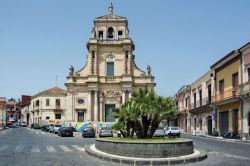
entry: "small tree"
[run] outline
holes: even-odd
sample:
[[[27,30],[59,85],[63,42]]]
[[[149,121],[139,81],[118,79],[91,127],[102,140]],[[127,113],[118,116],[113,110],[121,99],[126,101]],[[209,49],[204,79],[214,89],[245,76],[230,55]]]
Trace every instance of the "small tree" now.
[[[176,116],[176,111],[174,107],[173,101],[171,97],[165,97],[159,96],[153,91],[144,90],[140,89],[139,92],[133,94],[129,101],[121,106],[120,108],[113,110],[113,114],[114,118],[118,119],[117,123],[112,127],[119,130],[120,130],[123,137],[133,137],[135,132],[138,138],[152,138],[155,131],[158,127],[160,122],[165,119],[174,119]]]

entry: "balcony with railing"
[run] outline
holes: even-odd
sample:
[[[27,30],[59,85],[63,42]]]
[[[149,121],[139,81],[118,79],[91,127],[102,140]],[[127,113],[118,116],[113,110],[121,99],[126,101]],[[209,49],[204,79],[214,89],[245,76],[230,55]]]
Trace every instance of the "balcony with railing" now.
[[[199,100],[193,103],[191,103],[191,110],[194,109],[204,106],[205,106],[211,103],[211,98],[207,97],[206,97],[201,100]]]
[[[224,93],[217,94],[212,98],[212,102],[218,102],[224,100],[233,98],[239,96],[239,89],[237,88],[238,89],[234,88],[230,88],[230,89],[223,92]]]

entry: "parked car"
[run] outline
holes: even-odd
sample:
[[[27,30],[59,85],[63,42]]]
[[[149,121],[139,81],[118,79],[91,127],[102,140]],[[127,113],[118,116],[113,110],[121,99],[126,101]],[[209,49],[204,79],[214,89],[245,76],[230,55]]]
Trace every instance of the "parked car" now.
[[[40,125],[36,123],[32,123],[31,125],[31,129],[41,129]]]
[[[60,129],[58,131],[58,136],[64,137],[62,136],[68,136],[73,137],[73,131],[71,127],[60,127]]]
[[[61,127],[61,125],[59,124],[57,124],[53,126],[53,132],[54,134],[58,133],[58,131]],[[72,129],[72,131],[73,131],[73,130]]]
[[[20,126],[23,127],[27,127],[27,124],[24,122],[20,122]]]
[[[100,129],[99,132],[99,137],[113,137],[113,131],[110,129],[112,128],[104,127]]]
[[[95,138],[95,129],[92,127],[87,127],[83,130],[82,135],[82,137],[91,137]]]
[[[174,136],[180,137],[180,129],[177,127],[167,127],[166,132],[165,130],[165,134],[169,136],[169,137],[173,136],[176,137]]]
[[[43,124],[41,128],[42,131],[48,132],[49,130],[49,125],[47,124]]]
[[[153,136],[154,137],[165,137],[166,136],[165,131],[163,127],[158,127],[155,132]]]

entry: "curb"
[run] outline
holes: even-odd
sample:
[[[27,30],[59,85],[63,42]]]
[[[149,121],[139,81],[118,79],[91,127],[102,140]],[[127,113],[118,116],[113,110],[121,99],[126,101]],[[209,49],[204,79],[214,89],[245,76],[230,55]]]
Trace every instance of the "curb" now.
[[[184,164],[193,163],[201,161],[206,159],[207,158],[207,154],[203,152],[201,152],[197,155],[193,156],[188,156],[186,157],[184,156],[172,158],[162,158],[164,159],[156,158],[151,158],[153,159],[146,158],[148,159],[140,158],[134,158],[128,157],[124,158],[124,156],[118,156],[99,153],[98,152],[91,149],[90,146],[88,147],[86,147],[85,150],[90,156],[96,157],[102,160],[108,161],[109,162],[113,162],[121,164],[127,164],[136,166],[147,165],[153,165],[151,166],[158,165],[167,165]]]
[[[194,135],[186,133],[181,133],[184,135],[186,135],[196,137],[206,138],[220,141],[228,142],[232,142],[245,143],[249,143],[250,145],[250,140],[245,141],[234,139],[226,139],[222,137],[217,137],[202,135]]]

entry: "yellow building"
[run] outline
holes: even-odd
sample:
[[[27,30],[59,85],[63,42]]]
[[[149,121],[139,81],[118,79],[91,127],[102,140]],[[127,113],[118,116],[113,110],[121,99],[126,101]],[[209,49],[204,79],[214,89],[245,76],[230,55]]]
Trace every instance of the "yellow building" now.
[[[242,106],[241,108],[242,102],[239,93],[239,84],[241,84],[241,75],[242,71],[241,66],[241,54],[239,50],[234,50],[210,67],[214,70],[215,89],[215,93],[212,101],[215,107],[216,111],[216,129],[221,135],[225,133],[232,132],[237,132],[242,129],[241,120],[242,122]]]

